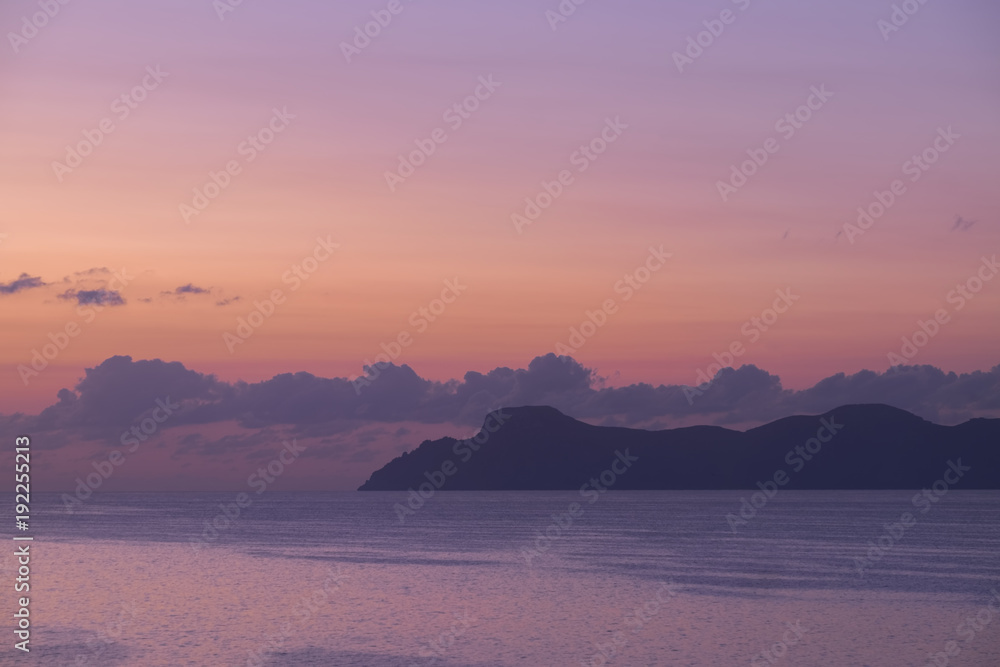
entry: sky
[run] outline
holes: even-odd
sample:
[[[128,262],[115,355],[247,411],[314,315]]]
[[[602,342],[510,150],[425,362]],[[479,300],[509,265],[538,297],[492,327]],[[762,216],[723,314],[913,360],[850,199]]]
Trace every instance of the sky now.
[[[1000,154],[1000,52],[994,29],[1000,9],[986,0],[897,5],[856,0],[826,5],[776,0],[585,3],[563,16],[558,2],[248,2],[91,0],[57,6],[19,0],[0,7],[0,242],[0,414],[26,419],[83,397],[95,368],[112,374],[146,359],[179,365],[224,393],[297,373],[346,382],[355,398],[379,395],[373,364],[390,358],[401,382],[448,393],[475,373],[528,371],[556,354],[593,388],[699,386],[729,365],[780,391],[807,392],[832,378],[882,378],[900,363],[944,385],[994,381],[1000,313],[995,155]],[[403,413],[377,419],[347,396],[357,411],[338,415],[310,452],[332,448],[335,429],[356,466],[337,483],[347,487],[394,451],[481,422],[481,402],[432,417]],[[495,398],[547,400],[582,418],[661,427],[694,421],[746,424],[812,405],[777,394],[754,417],[728,404],[713,412],[587,409],[564,393],[517,393],[508,386]],[[233,412],[200,423],[164,426],[162,459],[132,468],[177,485],[190,483],[201,443],[216,443],[249,425]],[[889,400],[939,419],[984,414],[997,407],[983,399],[974,410],[930,387],[919,400],[888,394]],[[71,480],[79,462],[103,455],[101,434],[52,479]],[[244,452],[303,427],[291,419],[288,433],[257,425]],[[148,403],[132,414],[92,418],[117,426],[142,418]],[[72,419],[52,444],[76,442]],[[222,456],[220,466],[238,476],[244,465]],[[329,453],[329,473],[348,463]]]

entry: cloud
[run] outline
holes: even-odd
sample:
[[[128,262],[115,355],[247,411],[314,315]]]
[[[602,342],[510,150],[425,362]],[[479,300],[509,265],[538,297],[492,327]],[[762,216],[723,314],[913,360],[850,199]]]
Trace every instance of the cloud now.
[[[187,295],[211,295],[221,291],[212,287],[206,288],[194,285],[193,282],[176,287],[174,290],[160,291],[160,298],[172,301],[183,301]],[[219,298],[215,301],[215,305],[222,307],[241,300],[241,296],[232,296],[234,297]],[[148,298],[142,301],[149,302],[153,300]]]
[[[97,267],[78,271],[64,277],[61,282],[65,285],[71,285],[62,294],[56,295],[61,300],[76,300],[78,304],[115,305],[124,305],[125,303],[118,290],[108,289],[109,281],[107,277],[112,276],[118,279],[123,278],[105,267]],[[11,294],[30,289],[48,287],[54,284],[45,282],[39,277],[23,273],[17,279],[7,283],[0,283],[0,294]]]
[[[26,273],[22,273],[18,278],[8,283],[0,283],[0,294],[12,294],[29,289],[43,287],[47,285],[40,277],[30,275]]]
[[[63,282],[75,282],[82,279],[87,280],[92,279],[96,276],[108,276],[114,273],[106,267],[95,267],[81,271],[77,271],[68,276],[64,277]]]
[[[463,378],[444,382],[422,378],[408,366],[386,365],[371,385],[357,394],[349,378],[323,378],[305,372],[281,374],[260,382],[227,382],[177,363],[115,356],[88,370],[76,386],[58,391],[58,400],[37,415],[0,415],[0,431],[35,434],[39,447],[64,453],[52,458],[54,488],[73,489],[81,472],[93,470],[85,461],[106,460],[109,450],[130,451],[122,437],[141,427],[148,436],[146,463],[130,463],[108,488],[118,491],[244,488],[248,474],[273,458],[284,442],[295,440],[306,449],[309,464],[296,468],[288,483],[303,489],[355,488],[378,466],[426,439],[471,436],[482,424],[485,413],[502,406],[551,405],[573,417],[593,424],[650,429],[706,424],[746,428],[794,414],[819,414],[844,404],[877,402],[899,407],[939,423],[954,424],[976,417],[1000,416],[1000,368],[956,375],[931,366],[895,367],[881,373],[870,371],[833,375],[804,390],[784,389],[778,377],[751,365],[720,370],[712,382],[699,388],[641,383],[617,387],[606,386],[604,379],[573,359],[550,354],[533,359],[525,368],[495,368],[487,372],[468,371]]]
[[[960,216],[956,216],[955,222],[953,224],[951,228],[952,231],[967,231],[976,224],[976,220],[966,220]]]
[[[211,293],[211,288],[204,288],[196,286],[189,282],[188,284],[180,286],[171,291],[165,291],[161,292],[161,295],[174,295],[197,294],[207,294]]]
[[[83,290],[69,289],[57,297],[64,300],[70,300],[75,299],[79,305],[121,306],[126,303],[119,291],[101,288],[92,290]]]
[[[752,365],[722,369],[709,384],[698,388],[640,383],[621,387],[602,387],[601,377],[571,358],[550,354],[533,359],[526,369],[496,368],[486,373],[468,371],[462,380],[442,382],[422,378],[408,366],[386,365],[368,387],[358,393],[348,378],[321,378],[306,372],[280,374],[260,383],[228,382],[185,368],[181,363],[116,356],[89,370],[73,390],[60,390],[59,401],[35,416],[8,417],[21,430],[79,429],[83,437],[94,437],[108,429],[128,427],[156,407],[157,399],[178,405],[165,428],[189,424],[233,423],[244,429],[288,428],[304,437],[323,437],[373,423],[405,423],[479,425],[487,412],[500,406],[550,405],[578,419],[621,426],[663,428],[696,423],[754,425],[794,414],[817,414],[845,404],[882,403],[901,408],[938,423],[955,423],[979,416],[1000,416],[1000,365],[986,371],[958,374],[945,372],[933,366],[898,366],[881,373],[866,370],[850,375],[837,373],[804,390],[783,389],[780,378]]]
[[[283,440],[282,434],[271,429],[261,429],[251,432],[242,432],[209,439],[197,434],[188,434],[172,449],[171,458],[176,460],[192,453],[202,455],[227,455],[243,453],[246,460],[268,460],[274,457],[273,444]]]
[[[61,428],[118,427],[130,425],[158,406],[158,401],[174,404],[186,403],[190,422],[192,409],[203,403],[208,404],[219,402],[232,390],[230,385],[218,382],[213,375],[206,375],[187,369],[179,362],[164,362],[158,359],[133,361],[129,356],[117,356],[108,359],[95,368],[86,369],[85,375],[77,384],[74,390],[62,389],[58,394],[59,401],[42,411],[37,418],[37,426],[42,429]]]

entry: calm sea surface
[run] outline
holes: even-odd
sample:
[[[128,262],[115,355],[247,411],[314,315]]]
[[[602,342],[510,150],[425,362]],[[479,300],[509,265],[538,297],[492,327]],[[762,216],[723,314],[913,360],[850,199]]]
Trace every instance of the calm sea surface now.
[[[909,492],[779,492],[743,523],[734,521],[748,492],[607,492],[592,503],[575,492],[439,493],[405,514],[407,493],[261,494],[232,519],[234,494],[97,494],[68,513],[57,495],[34,496],[31,573],[32,653],[14,652],[10,619],[0,664],[74,665],[499,666],[599,665],[1000,666],[1000,594],[989,608],[993,588],[1000,592],[1000,493],[952,490],[922,512]],[[7,582],[16,576],[12,545],[0,562]]]

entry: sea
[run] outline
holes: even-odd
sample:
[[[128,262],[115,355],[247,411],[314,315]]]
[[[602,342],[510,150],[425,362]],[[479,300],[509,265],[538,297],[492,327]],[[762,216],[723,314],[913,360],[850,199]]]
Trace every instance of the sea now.
[[[408,492],[99,494],[70,504],[59,494],[33,495],[30,552],[30,654],[15,649],[14,617],[8,613],[0,664],[78,666],[424,666],[453,667],[568,666],[707,666],[998,667],[1000,657],[1000,492],[951,490],[932,499],[912,491],[611,491],[585,496],[575,492],[437,492],[427,497]],[[10,611],[16,609],[17,544],[11,540],[0,562]]]

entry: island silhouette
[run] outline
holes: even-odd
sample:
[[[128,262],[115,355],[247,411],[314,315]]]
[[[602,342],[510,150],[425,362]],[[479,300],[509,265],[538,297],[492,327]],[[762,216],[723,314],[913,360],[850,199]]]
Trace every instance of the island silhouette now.
[[[619,490],[690,490],[776,488],[797,489],[923,489],[945,476],[958,489],[1000,489],[1000,419],[976,418],[954,426],[938,425],[905,411],[883,404],[845,405],[820,415],[786,417],[743,432],[709,425],[655,431],[586,424],[547,406],[506,407],[488,414],[477,436],[463,440],[448,437],[426,441],[372,473],[359,491],[411,490],[429,486],[436,490],[573,490],[596,484]]]

